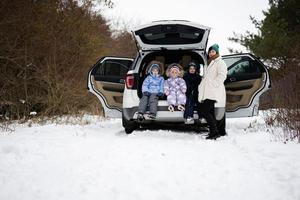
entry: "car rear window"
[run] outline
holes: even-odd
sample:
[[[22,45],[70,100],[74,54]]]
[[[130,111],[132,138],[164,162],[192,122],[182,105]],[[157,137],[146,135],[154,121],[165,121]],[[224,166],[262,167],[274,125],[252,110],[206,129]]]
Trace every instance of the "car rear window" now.
[[[137,34],[145,44],[165,44],[170,45],[175,44],[173,45],[184,44],[189,44],[198,43],[202,41],[203,36],[205,32],[205,30],[196,28],[194,27],[183,25],[157,25],[149,27],[148,27],[135,32],[136,36]]]

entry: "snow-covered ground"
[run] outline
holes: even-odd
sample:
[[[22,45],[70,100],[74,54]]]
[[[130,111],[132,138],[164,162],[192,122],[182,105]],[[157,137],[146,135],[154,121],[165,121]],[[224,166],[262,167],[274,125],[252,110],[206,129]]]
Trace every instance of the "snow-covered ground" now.
[[[261,118],[228,119],[227,124],[228,136],[221,138],[216,141],[208,141],[203,139],[203,135],[190,132],[155,130],[136,131],[130,135],[126,135],[121,125],[121,120],[115,119],[106,120],[86,115],[83,122],[76,124],[62,124],[48,123],[44,125],[33,124],[29,127],[28,125],[15,124],[15,132],[0,132],[0,200],[57,200],[98,199],[109,200],[113,199],[132,200],[153,199],[170,200],[194,199],[251,200],[257,199],[268,200],[300,200],[300,145],[292,142],[285,144],[279,141],[272,141],[276,138],[268,132]]]

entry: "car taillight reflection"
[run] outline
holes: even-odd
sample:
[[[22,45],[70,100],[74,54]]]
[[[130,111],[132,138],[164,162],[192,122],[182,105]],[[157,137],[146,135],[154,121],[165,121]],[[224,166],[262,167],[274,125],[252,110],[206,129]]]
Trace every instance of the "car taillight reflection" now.
[[[134,75],[130,74],[126,75],[126,85],[127,89],[132,89],[134,85]]]

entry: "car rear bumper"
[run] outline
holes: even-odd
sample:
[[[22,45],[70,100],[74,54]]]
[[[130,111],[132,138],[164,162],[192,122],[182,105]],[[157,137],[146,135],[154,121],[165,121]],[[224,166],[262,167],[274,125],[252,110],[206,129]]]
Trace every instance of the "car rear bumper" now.
[[[173,122],[178,123],[184,122],[183,114],[184,112],[176,110],[173,112],[168,111],[168,106],[158,106],[158,109],[155,121],[162,122]],[[131,108],[123,108],[123,116],[126,120],[130,121],[134,121],[137,120],[137,115],[138,107],[133,107]],[[217,120],[221,120],[225,114],[225,108],[215,108],[215,115]],[[194,119],[197,121],[199,121],[199,119],[198,115],[196,111],[194,111]],[[202,119],[201,117],[200,122],[202,123],[206,123],[205,119]],[[149,120],[152,121],[154,120]]]
[[[175,123],[179,122],[184,122],[183,113],[185,112],[180,111],[176,111],[172,112],[168,111],[168,107],[166,106],[162,106],[164,107],[158,107],[156,118],[154,121],[165,122],[175,122]],[[137,115],[138,107],[134,107],[132,108],[123,108],[123,115],[125,119],[129,121],[133,121],[137,120]],[[194,119],[198,119],[198,116],[196,112],[194,114]],[[151,121],[153,121],[152,119]]]

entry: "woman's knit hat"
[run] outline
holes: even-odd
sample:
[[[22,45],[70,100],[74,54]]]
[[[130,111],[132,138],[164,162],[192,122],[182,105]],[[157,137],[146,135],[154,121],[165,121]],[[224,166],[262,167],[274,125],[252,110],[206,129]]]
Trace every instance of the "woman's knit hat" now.
[[[218,55],[219,53],[219,45],[217,44],[213,44],[210,48],[209,46],[208,52],[212,51],[210,50],[215,50]]]

